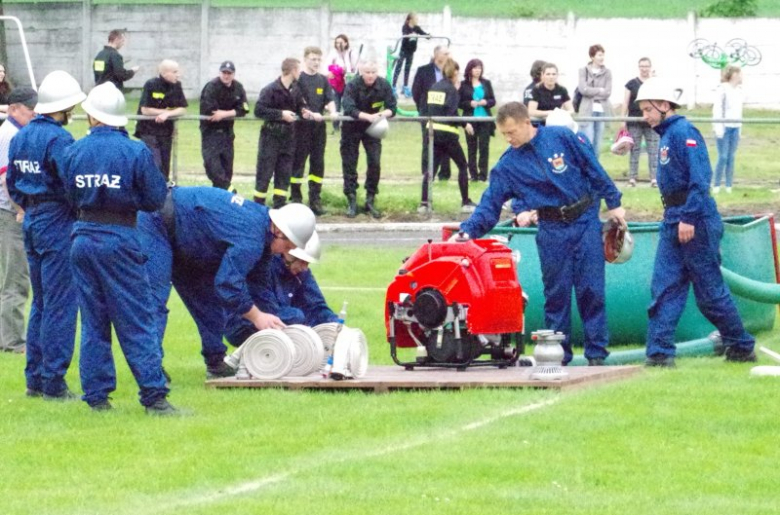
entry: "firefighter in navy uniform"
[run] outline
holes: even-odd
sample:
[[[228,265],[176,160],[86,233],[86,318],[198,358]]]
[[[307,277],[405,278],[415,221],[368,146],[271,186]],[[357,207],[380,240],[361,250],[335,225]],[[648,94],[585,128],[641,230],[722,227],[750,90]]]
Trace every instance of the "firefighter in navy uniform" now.
[[[366,131],[373,122],[377,122],[381,118],[389,118],[395,115],[397,104],[392,88],[387,80],[378,76],[378,66],[376,61],[366,61],[360,65],[360,74],[346,85],[342,101],[343,115],[351,117],[358,121],[343,123],[340,148],[344,184],[343,191],[348,201],[347,217],[354,218],[357,214],[357,203],[356,194],[358,186],[358,177],[357,168],[360,144],[362,143],[367,156],[367,169],[365,182],[366,196],[365,209],[373,218],[380,218],[381,214],[374,204],[375,198],[379,191],[378,187],[381,173],[381,140],[370,136]]]
[[[81,314],[80,372],[85,401],[95,411],[112,409],[108,395],[116,389],[116,373],[111,348],[111,326],[115,330],[124,355],[140,389],[140,401],[150,415],[169,415],[177,412],[166,400],[168,392],[162,370],[160,349],[153,323],[151,292],[136,227],[136,215],[139,210],[152,211],[161,208],[167,192],[166,182],[155,165],[151,153],[143,143],[131,140],[123,127],[127,124],[124,95],[112,84],[106,83],[92,89],[82,106],[88,117],[90,134],[71,146],[66,153],[64,174],[66,193],[79,212],[73,231],[71,255]]]
[[[752,362],[757,360],[754,350],[755,340],[745,329],[736,306],[722,276],[719,244],[723,234],[723,223],[709,189],[712,177],[712,170],[705,142],[699,131],[685,117],[675,114],[682,91],[657,78],[650,78],[642,84],[636,99],[645,121],[660,135],[657,179],[664,206],[664,215],[660,230],[651,287],[653,298],[648,309],[647,366],[673,367],[676,350],[674,339],[676,328],[686,304],[691,283],[699,311],[719,330],[728,362]]]
[[[312,327],[320,324],[336,322],[339,317],[329,307],[309,267],[310,264],[319,262],[321,255],[321,245],[319,237],[315,231],[303,249],[296,248],[282,255],[275,255],[265,277],[259,278],[251,275],[249,279],[250,292],[256,304],[262,311],[275,314],[287,325],[300,324]],[[226,338],[233,346],[238,346],[258,330],[245,320],[234,316],[227,324]]]
[[[183,93],[182,86],[179,80],[179,65],[173,60],[164,60],[158,66],[159,76],[149,80],[145,83],[139,103],[137,114],[149,116],[155,116],[155,120],[141,120],[137,122],[135,136],[142,140],[149,148],[153,155],[155,164],[162,172],[166,180],[170,180],[170,166],[174,127],[174,123],[169,118],[186,114],[187,101]]]
[[[124,66],[124,60],[118,50],[126,44],[126,40],[125,31],[117,29],[110,31],[108,38],[108,43],[96,56],[93,61],[93,68],[95,84],[98,85],[108,82],[113,83],[118,89],[122,90],[124,82],[130,80],[140,68],[135,66],[128,70]]]
[[[71,233],[76,214],[66,200],[63,182],[63,161],[66,148],[75,141],[63,125],[67,124],[73,108],[86,97],[75,79],[64,71],[54,71],[45,77],[38,90],[38,102],[34,110],[39,114],[14,137],[10,145],[7,185],[11,199],[25,211],[23,229],[33,295],[28,322],[26,358],[27,396],[54,400],[73,400],[77,398],[68,388],[64,378],[70,364],[74,349],[77,308],[77,302],[70,259]]]
[[[225,61],[220,66],[220,75],[206,84],[202,91],[200,99],[200,115],[208,118],[200,120],[202,154],[206,173],[214,187],[233,191],[232,182],[234,154],[234,118],[246,116],[249,108],[243,85],[235,79],[236,68],[232,61]]]
[[[590,366],[602,366],[607,355],[608,335],[605,299],[605,263],[599,207],[603,198],[606,203],[609,217],[625,228],[625,212],[621,205],[621,194],[598,161],[589,145],[585,145],[573,131],[564,127],[533,127],[527,108],[520,102],[510,102],[499,109],[497,119],[498,128],[510,145],[491,172],[491,179],[474,213],[460,227],[470,238],[481,237],[495,226],[499,219],[504,202],[514,198],[523,210],[515,217],[518,226],[528,226],[534,218],[538,218],[538,232],[536,242],[540,260],[545,300],[544,307],[546,328],[564,332],[564,365],[573,358],[570,341],[572,293],[574,291],[585,334],[584,353]]]
[[[306,101],[297,81],[300,71],[300,61],[293,58],[287,58],[282,63],[281,69],[282,75],[261,90],[254,112],[256,117],[266,120],[260,132],[256,170],[256,182],[254,194],[254,201],[265,205],[271,180],[273,177],[273,208],[281,208],[287,201],[296,143],[295,139],[296,121],[299,117],[311,118],[311,114],[306,107]]]
[[[475,205],[469,197],[469,185],[468,164],[464,153],[459,141],[459,127],[463,126],[473,134],[474,130],[471,124],[454,122],[433,122],[434,136],[434,171],[445,160],[452,159],[458,168],[458,183],[460,191],[462,207],[460,212],[469,213],[474,211]],[[427,112],[429,116],[458,116],[458,108],[460,101],[460,95],[458,89],[460,84],[459,65],[454,60],[448,58],[442,68],[443,79],[431,87],[427,94]],[[423,176],[421,205],[420,210],[429,208],[429,174],[426,167],[426,172]]]
[[[309,205],[317,217],[325,213],[321,203],[321,192],[324,175],[324,159],[327,136],[322,114],[327,110],[330,115],[335,115],[335,94],[326,77],[318,72],[322,57],[322,51],[317,47],[307,47],[304,52],[304,68],[298,78],[298,84],[306,100],[307,107],[311,113],[312,120],[300,120],[295,122],[296,146],[292,170],[290,202],[302,202],[302,187],[306,160],[309,159],[308,191]]]
[[[250,273],[264,274],[273,254],[279,254],[297,247],[304,247],[314,230],[315,217],[309,208],[301,204],[289,204],[280,209],[269,209],[235,194],[211,187],[173,187],[162,209],[153,213],[139,212],[138,223],[144,251],[149,257],[147,265],[153,295],[154,326],[161,345],[167,324],[167,302],[173,285],[195,322],[201,337],[202,353],[207,369],[207,378],[224,377],[235,373],[222,362],[227,350],[223,342],[226,320],[231,316],[244,317],[259,330],[285,327],[277,316],[260,311],[249,294],[247,279]]]

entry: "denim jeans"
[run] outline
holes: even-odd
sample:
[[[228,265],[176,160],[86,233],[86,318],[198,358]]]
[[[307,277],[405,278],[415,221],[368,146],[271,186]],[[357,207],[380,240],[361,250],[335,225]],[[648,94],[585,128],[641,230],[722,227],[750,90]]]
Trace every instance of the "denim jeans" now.
[[[733,127],[726,127],[722,138],[717,138],[717,143],[718,159],[716,167],[714,186],[720,186],[725,170],[725,183],[726,187],[731,187],[733,182],[735,154],[736,153],[740,137],[739,128]]]
[[[592,122],[586,122],[581,125],[581,130],[586,136],[592,145],[596,156],[599,157],[600,146],[603,136],[605,122],[599,121]],[[593,117],[603,117],[605,113],[598,112],[594,112],[590,115]]]

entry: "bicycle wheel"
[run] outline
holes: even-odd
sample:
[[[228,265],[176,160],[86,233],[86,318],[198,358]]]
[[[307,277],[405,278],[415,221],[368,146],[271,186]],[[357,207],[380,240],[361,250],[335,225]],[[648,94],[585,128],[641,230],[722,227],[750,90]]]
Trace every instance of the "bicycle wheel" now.
[[[755,47],[747,47],[741,59],[744,66],[755,66],[759,64],[762,59],[762,55],[759,50]]]
[[[748,47],[747,42],[743,39],[739,38],[735,38],[728,41],[725,46],[726,51],[732,61],[740,60]]]
[[[702,48],[700,57],[704,62],[713,68],[718,69],[723,69],[728,63],[728,55],[715,43]]]
[[[710,45],[707,39],[701,38],[697,38],[689,43],[687,51],[690,57],[695,58],[700,58],[702,55],[702,50],[706,47]]]

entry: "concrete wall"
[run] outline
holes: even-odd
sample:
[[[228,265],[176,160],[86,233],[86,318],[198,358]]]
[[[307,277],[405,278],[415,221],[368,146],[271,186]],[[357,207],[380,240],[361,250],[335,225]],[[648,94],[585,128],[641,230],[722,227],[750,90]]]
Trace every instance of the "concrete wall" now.
[[[19,17],[24,25],[37,82],[53,69],[65,69],[81,79],[86,88],[92,85],[91,61],[112,28],[125,27],[129,32],[129,42],[122,52],[130,65],[141,65],[141,72],[126,86],[140,88],[147,79],[156,75],[156,64],[163,58],[173,58],[182,65],[184,90],[189,97],[197,97],[203,84],[218,73],[219,62],[230,58],[237,63],[237,76],[254,100],[260,89],[279,74],[279,65],[286,56],[301,56],[304,46],[319,45],[327,52],[336,33],[347,33],[356,49],[363,44],[363,54],[377,57],[384,68],[386,47],[396,43],[405,14],[350,13],[330,12],[327,8],[303,9],[212,8],[206,0],[200,5],[93,5],[87,0],[82,3],[5,4],[5,14]],[[705,38],[722,44],[741,36],[763,53],[761,65],[744,70],[746,101],[751,104],[780,107],[780,45],[775,35],[780,19],[697,19],[693,16],[675,20],[629,19],[577,19],[573,16],[555,20],[454,18],[446,7],[442,13],[421,15],[421,25],[432,34],[451,38],[452,55],[464,66],[473,56],[485,61],[486,76],[492,80],[500,102],[519,98],[521,89],[529,82],[528,71],[533,60],[542,59],[558,64],[561,83],[572,91],[576,84],[578,68],[588,62],[587,47],[598,42],[607,49],[607,64],[613,74],[613,104],[622,102],[624,83],[636,75],[638,57],[651,56],[658,75],[676,77],[685,91],[684,102],[708,103],[719,80],[719,72],[686,55],[687,45],[695,38]],[[18,83],[28,82],[17,31],[7,23],[9,70]],[[434,46],[444,40],[420,41],[413,69],[428,61]]]

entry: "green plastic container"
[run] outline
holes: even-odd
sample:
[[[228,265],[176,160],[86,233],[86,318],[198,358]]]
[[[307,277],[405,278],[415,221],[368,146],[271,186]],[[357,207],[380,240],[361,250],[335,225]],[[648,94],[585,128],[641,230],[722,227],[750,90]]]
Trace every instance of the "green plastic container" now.
[[[627,263],[618,265],[606,264],[606,298],[611,345],[645,343],[647,327],[647,309],[651,300],[651,280],[659,234],[659,223],[630,223],[629,227],[635,239],[634,255]],[[737,275],[767,285],[777,284],[774,221],[772,217],[739,216],[724,219],[725,229],[721,244],[722,266]],[[499,225],[490,234],[509,238],[508,247],[521,253],[521,259],[518,265],[519,281],[528,298],[525,327],[527,332],[545,328],[543,312],[544,299],[539,259],[535,242],[536,228],[516,228],[506,225]],[[738,308],[748,331],[753,332],[772,329],[778,307],[774,304],[751,300],[735,295]],[[716,329],[699,313],[691,288],[687,305],[676,334],[676,342],[704,338]],[[572,343],[581,346],[583,338],[582,324],[572,297]]]

